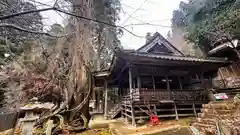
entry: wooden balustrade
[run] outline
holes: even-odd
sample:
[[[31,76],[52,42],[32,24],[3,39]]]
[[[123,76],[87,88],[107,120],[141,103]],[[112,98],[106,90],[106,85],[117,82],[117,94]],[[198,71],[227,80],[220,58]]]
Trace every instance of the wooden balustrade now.
[[[156,89],[157,90],[149,89],[136,89],[133,91],[132,98],[135,101],[158,101],[165,100],[182,101],[203,101],[207,100],[207,93],[203,90],[169,90],[171,91]]]

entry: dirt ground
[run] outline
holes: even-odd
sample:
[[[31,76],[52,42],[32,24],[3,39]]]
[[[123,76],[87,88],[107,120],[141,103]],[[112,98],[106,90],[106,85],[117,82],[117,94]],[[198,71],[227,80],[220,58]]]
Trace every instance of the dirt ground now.
[[[134,127],[129,124],[124,123],[122,120],[106,120],[101,116],[94,116],[90,122],[89,125],[90,129],[84,132],[76,134],[74,135],[191,135],[191,133],[188,129],[188,123],[191,118],[186,118],[178,120],[179,121],[173,120],[162,120],[160,125],[151,127],[149,127],[145,124],[140,126]]]

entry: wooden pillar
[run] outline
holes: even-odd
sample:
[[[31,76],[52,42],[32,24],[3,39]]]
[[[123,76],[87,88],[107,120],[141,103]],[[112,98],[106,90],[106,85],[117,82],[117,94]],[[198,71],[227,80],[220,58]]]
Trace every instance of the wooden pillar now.
[[[137,88],[139,88],[140,90],[141,86],[141,81],[139,73],[137,76]]]
[[[193,111],[195,116],[197,117],[196,108],[195,107],[195,103],[192,104]]]
[[[96,96],[96,89],[93,89],[92,97],[94,104],[93,112],[94,110],[94,112],[97,111],[97,107]]]
[[[134,78],[132,78],[132,88],[135,89],[136,88],[136,84],[135,86],[136,82],[136,79]]]
[[[200,79],[197,73],[196,76],[196,77],[199,82],[200,80]]]
[[[205,73],[202,72],[200,77],[200,81],[203,88],[204,86],[205,91],[207,89],[204,82],[204,78],[203,74]]]
[[[128,121],[127,110],[126,101],[124,104],[125,112],[124,110],[125,115],[124,113],[125,119],[126,124]]]
[[[171,96],[170,93],[171,95],[170,90],[170,86],[168,76],[166,76],[167,89],[169,94],[169,100],[171,100]]]
[[[153,86],[154,92],[156,88],[155,87],[155,81],[154,76],[152,76]]]
[[[95,103],[96,99],[96,89],[93,89],[92,98],[94,101]]]
[[[224,88],[227,88],[227,86],[225,82],[223,74],[221,68],[219,68],[219,71],[221,79],[223,82]]]
[[[166,76],[167,89],[168,90],[170,90],[170,86],[168,76]]]
[[[174,108],[176,117],[174,118],[177,120],[179,120],[178,111],[177,110],[176,103],[174,103]]]
[[[131,111],[132,121],[132,125],[135,126],[136,126],[135,118],[134,109],[134,105],[132,101],[131,106]]]
[[[131,100],[133,97],[133,93],[132,80],[132,76],[131,67],[129,67],[129,73],[128,71],[129,75],[129,84],[130,96]]]
[[[183,89],[182,86],[181,79],[182,78],[178,77],[179,86],[181,90]]]
[[[97,98],[98,106],[98,110],[99,112],[102,108],[102,99],[100,99],[101,94],[100,96],[101,93],[101,89],[100,88],[97,92]]]
[[[108,87],[107,80],[105,80],[105,100],[104,113],[104,118],[107,119],[108,119]]]

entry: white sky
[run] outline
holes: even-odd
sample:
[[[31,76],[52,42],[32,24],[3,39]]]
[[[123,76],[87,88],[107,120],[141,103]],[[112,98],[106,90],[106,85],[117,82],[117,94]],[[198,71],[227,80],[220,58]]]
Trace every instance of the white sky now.
[[[160,25],[165,26],[171,26],[171,22],[172,14],[173,10],[178,8],[179,4],[181,0],[121,0],[122,2],[122,11],[120,15],[120,22],[117,23],[120,25],[124,25],[144,23],[148,23]],[[153,33],[158,32],[162,34],[165,37],[170,29],[169,27],[154,26],[148,25],[139,25],[137,26],[135,25],[127,27],[126,28],[131,31],[135,34],[140,36],[145,37],[146,33],[149,32]],[[145,43],[145,39],[143,38],[136,37],[129,33],[125,31],[123,37],[121,37],[121,42],[124,48],[127,49],[136,49],[140,47]],[[46,24],[49,26],[54,23],[61,23],[62,25],[63,20],[61,16],[58,14],[52,11],[46,11],[48,12],[43,12],[41,13],[44,18],[44,24]],[[54,0],[36,0],[38,1],[45,4],[52,5]],[[186,1],[188,0],[184,0],[182,1]],[[140,10],[135,10],[138,9]],[[128,17],[131,16],[133,17]]]

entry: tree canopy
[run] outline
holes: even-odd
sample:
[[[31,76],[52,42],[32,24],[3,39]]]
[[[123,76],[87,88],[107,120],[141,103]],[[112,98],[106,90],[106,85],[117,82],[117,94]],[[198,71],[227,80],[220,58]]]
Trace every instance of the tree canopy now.
[[[222,37],[226,36],[230,39],[239,39],[240,35],[240,10],[239,8],[240,4],[240,0],[189,0],[189,3],[181,2],[179,5],[179,9],[174,11],[173,14],[172,23],[173,27],[181,27],[185,29],[186,33],[186,39],[192,42],[200,47],[203,52],[208,52],[212,45],[217,41],[221,40]]]

